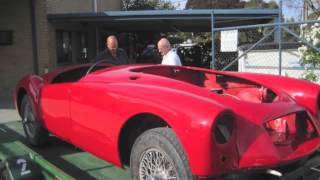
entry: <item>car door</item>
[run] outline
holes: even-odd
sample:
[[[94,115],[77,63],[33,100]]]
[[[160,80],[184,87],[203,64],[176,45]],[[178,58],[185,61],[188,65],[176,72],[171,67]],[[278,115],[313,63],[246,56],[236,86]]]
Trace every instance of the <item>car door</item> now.
[[[121,124],[122,117],[119,113],[118,115],[119,105],[117,101],[118,95],[111,90],[113,89],[108,89],[107,83],[83,82],[80,82],[73,84],[71,92],[71,103],[70,108],[72,123],[71,132],[72,130],[71,139],[72,143],[83,149],[111,162],[118,162],[117,149],[117,138]]]
[[[49,84],[42,87],[41,94],[41,101],[40,103],[42,115],[46,126],[49,131],[60,138],[69,141],[70,139],[70,128],[71,124],[70,117],[70,85],[73,83],[62,83],[60,84]]]

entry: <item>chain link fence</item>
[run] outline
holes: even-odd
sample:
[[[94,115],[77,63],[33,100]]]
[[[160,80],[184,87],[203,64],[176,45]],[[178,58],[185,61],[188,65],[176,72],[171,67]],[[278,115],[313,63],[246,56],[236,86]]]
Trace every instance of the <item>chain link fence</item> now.
[[[248,28],[244,27],[235,27],[234,29],[226,28],[227,29],[219,28],[215,33],[214,69],[233,71],[273,74],[306,79],[315,81],[319,81],[319,77],[320,73],[319,69],[320,63],[320,20],[313,20],[294,23],[274,23],[263,26],[253,26]],[[230,40],[233,37],[237,37],[236,39]],[[235,46],[236,43],[236,48],[229,46]],[[232,35],[233,32],[237,35]]]
[[[267,44],[271,46],[274,38],[274,30],[271,28],[253,27],[255,28],[245,28],[237,29],[237,28],[225,31],[223,29],[215,32],[215,36],[218,37],[215,44],[216,44],[214,53],[215,55],[215,69],[223,70],[242,71],[251,71],[255,68],[267,67],[272,65],[270,61],[264,60],[260,60],[260,53],[264,48],[263,46]],[[260,63],[257,61],[251,61],[251,59],[259,59]],[[233,37],[237,37],[237,39],[229,40]],[[276,59],[276,57],[270,57],[270,59]],[[229,39],[227,43],[224,38]],[[235,33],[237,35],[231,35]],[[232,46],[234,47],[227,47]]]

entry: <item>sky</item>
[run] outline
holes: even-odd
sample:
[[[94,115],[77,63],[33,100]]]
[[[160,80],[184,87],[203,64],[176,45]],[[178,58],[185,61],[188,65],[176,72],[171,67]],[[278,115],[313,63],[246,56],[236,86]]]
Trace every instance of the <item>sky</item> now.
[[[180,10],[184,9],[186,4],[187,0],[169,0],[178,8],[176,9]]]
[[[283,14],[285,17],[286,18],[291,18],[291,17],[296,19],[300,18],[302,13],[302,9],[296,9],[287,7],[288,2],[289,4],[292,3],[292,0],[282,0],[283,2]],[[185,3],[186,5],[187,0],[168,0],[170,1],[176,6],[178,10],[181,10],[185,8]],[[300,0],[300,4],[299,5],[299,1],[295,1],[298,2],[297,6],[302,7],[303,0]],[[270,0],[263,0],[266,2],[272,1]],[[244,1],[250,1],[248,0],[241,0]],[[279,0],[276,0],[274,1],[279,2]]]

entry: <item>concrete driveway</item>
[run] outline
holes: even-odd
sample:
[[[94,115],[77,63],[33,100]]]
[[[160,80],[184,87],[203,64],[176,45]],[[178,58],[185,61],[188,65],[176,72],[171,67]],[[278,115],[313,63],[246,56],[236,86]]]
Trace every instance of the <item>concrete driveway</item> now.
[[[16,110],[13,104],[13,101],[11,97],[5,96],[0,96],[0,124],[4,123],[9,122],[17,121],[21,119]]]

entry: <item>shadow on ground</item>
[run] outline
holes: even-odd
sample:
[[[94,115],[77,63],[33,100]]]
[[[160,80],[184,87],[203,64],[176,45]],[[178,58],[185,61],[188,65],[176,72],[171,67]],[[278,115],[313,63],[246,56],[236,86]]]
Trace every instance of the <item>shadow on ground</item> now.
[[[49,139],[48,143],[41,147],[35,147],[29,146],[24,137],[23,129],[20,122],[8,122],[10,123],[0,124],[0,143],[2,147],[0,151],[10,151],[17,155],[21,155],[26,152],[20,152],[19,149],[10,149],[10,143],[17,141],[21,142],[39,154],[44,158],[71,176],[77,179],[93,180],[93,179],[116,180],[129,180],[130,178],[128,171],[116,167],[77,148],[52,136]]]

